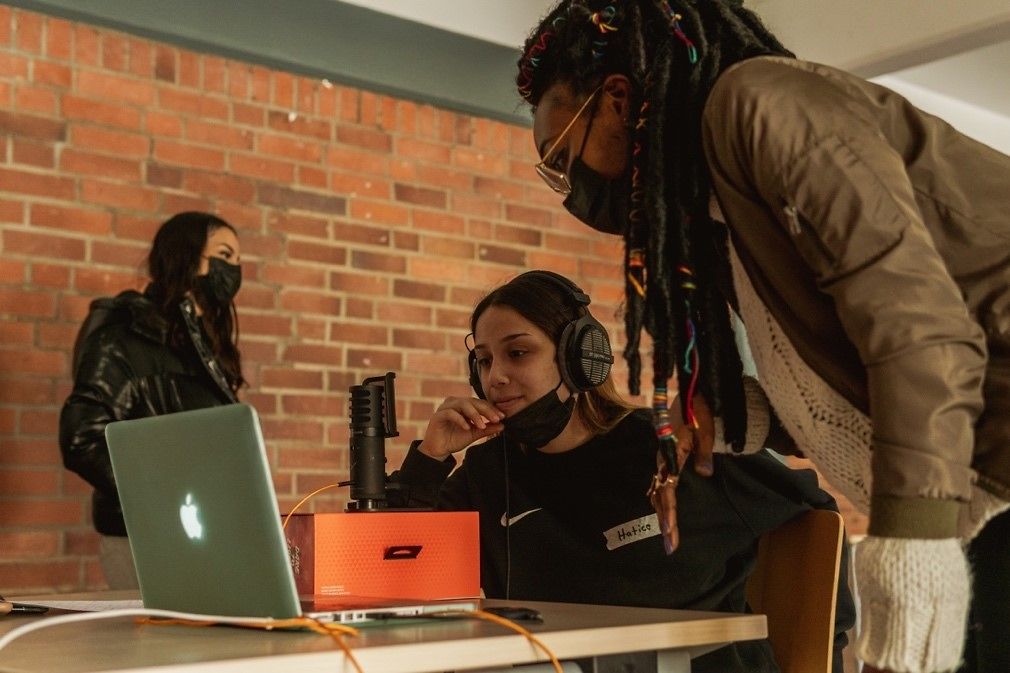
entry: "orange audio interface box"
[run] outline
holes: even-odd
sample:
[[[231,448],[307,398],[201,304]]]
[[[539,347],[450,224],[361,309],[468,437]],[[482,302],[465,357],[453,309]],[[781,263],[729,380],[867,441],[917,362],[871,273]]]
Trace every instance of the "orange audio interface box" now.
[[[298,594],[334,596],[347,595],[404,599],[448,599],[480,597],[478,513],[474,512],[381,512],[294,514],[284,529]]]

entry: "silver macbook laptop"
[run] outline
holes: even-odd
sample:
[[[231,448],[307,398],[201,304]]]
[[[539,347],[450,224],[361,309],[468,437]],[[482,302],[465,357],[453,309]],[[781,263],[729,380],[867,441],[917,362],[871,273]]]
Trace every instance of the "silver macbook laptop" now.
[[[322,597],[315,604],[298,598],[258,418],[252,406],[236,404],[109,424],[105,433],[145,607],[211,615],[286,618],[304,614],[325,621],[357,623],[393,617],[421,616],[435,611],[476,609],[477,601],[400,601],[342,596],[338,598]]]

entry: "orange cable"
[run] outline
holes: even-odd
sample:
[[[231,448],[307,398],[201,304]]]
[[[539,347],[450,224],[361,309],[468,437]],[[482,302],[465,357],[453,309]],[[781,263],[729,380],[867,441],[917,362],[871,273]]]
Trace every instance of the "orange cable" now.
[[[315,490],[304,497],[293,507],[283,520],[282,529],[286,530],[286,527],[290,518],[301,505],[322,491],[332,488],[340,486],[337,482],[333,484],[330,484]]]
[[[525,637],[532,644],[543,652],[550,660],[557,673],[563,673],[563,669],[556,655],[538,638],[529,630],[512,621],[491,613],[480,610],[449,610],[431,613],[427,616],[462,617],[474,617],[482,620],[489,621],[514,631]]]
[[[343,638],[344,635],[357,636],[360,632],[353,627],[334,623],[324,623],[317,619],[305,616],[295,618],[272,620],[262,623],[234,622],[215,620],[202,620],[178,618],[164,618],[142,617],[136,619],[137,623],[156,625],[177,625],[195,627],[205,627],[217,625],[225,625],[270,631],[275,629],[294,628],[306,628],[316,633],[329,636],[335,641],[352,665],[357,673],[364,673],[360,664]],[[564,673],[560,662],[554,653],[538,638],[529,630],[512,621],[491,613],[480,610],[447,610],[427,614],[431,617],[471,617],[494,623],[516,632],[524,637],[548,657],[557,673]]]

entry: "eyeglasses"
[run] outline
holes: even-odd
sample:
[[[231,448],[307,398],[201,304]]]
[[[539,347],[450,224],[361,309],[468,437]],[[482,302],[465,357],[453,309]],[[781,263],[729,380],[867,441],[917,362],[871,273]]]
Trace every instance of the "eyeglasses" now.
[[[551,158],[576,122],[594,99],[602,87],[602,85],[592,92],[576,113],[571,120],[554,141],[535,168],[539,175],[552,190],[565,196],[569,195],[572,190],[570,181],[566,173],[546,164]],[[589,128],[588,125],[583,140],[583,147],[588,136]]]

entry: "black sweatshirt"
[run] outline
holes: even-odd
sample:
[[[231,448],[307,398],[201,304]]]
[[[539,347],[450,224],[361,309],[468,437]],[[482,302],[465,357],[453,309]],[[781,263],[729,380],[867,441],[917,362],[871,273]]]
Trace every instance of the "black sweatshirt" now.
[[[816,475],[811,470],[792,470],[766,452],[744,457],[715,456],[715,476],[699,477],[688,464],[677,487],[680,545],[673,555],[666,556],[656,517],[646,495],[656,464],[656,441],[648,410],[640,410],[623,419],[612,431],[558,455],[525,450],[498,437],[468,449],[460,468],[449,474],[456,463],[452,457],[442,461],[431,459],[412,446],[399,472],[393,474],[409,504],[434,506],[444,510],[477,510],[480,517],[481,581],[486,597],[497,598],[738,612],[745,612],[745,582],[755,563],[758,537],[811,508],[837,510],[833,497],[817,487]],[[692,661],[693,672],[773,673],[779,671],[767,640],[735,643]],[[841,651],[847,642],[845,632],[854,624],[854,605],[847,585],[844,554],[837,604],[834,672],[842,673]]]

